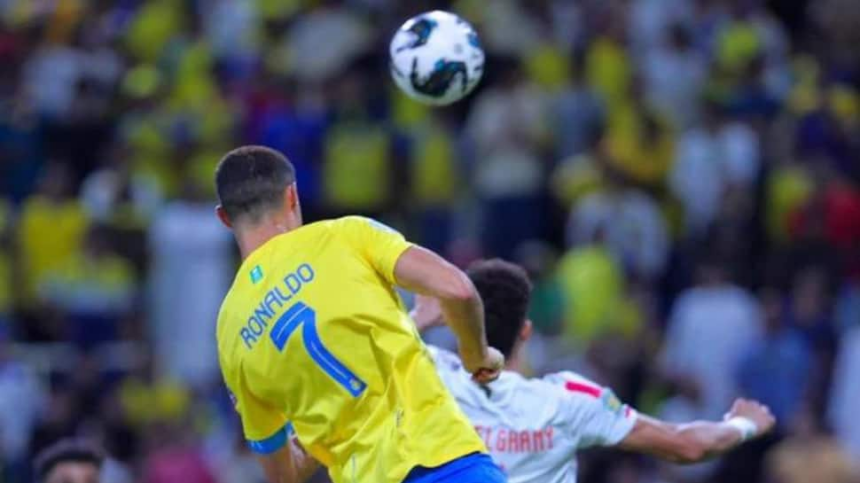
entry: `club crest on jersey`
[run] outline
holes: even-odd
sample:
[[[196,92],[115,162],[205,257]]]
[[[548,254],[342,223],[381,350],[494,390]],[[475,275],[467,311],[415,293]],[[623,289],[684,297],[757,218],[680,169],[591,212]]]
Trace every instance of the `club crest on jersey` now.
[[[617,414],[621,412],[624,406],[623,404],[611,389],[604,389],[601,398],[604,405],[608,410],[612,412]]]
[[[263,271],[260,265],[256,265],[250,272],[250,276],[252,283],[256,284],[257,283],[263,279]]]

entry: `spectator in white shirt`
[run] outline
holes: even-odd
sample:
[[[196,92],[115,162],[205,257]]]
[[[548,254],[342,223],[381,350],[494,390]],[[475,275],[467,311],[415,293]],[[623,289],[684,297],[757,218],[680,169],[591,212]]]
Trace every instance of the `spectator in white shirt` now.
[[[669,177],[669,185],[672,192],[681,202],[684,208],[686,228],[689,234],[700,235],[705,232],[718,215],[727,193],[731,188],[742,188],[747,191],[756,180],[760,170],[760,149],[758,136],[749,126],[726,118],[719,106],[709,102],[704,109],[702,124],[687,131],[679,138],[674,165]]]
[[[588,195],[578,202],[571,212],[567,227],[567,238],[569,245],[575,246],[591,242],[598,233],[602,233],[608,248],[616,259],[635,274],[650,279],[661,274],[668,258],[669,244],[668,228],[658,205],[647,193],[617,185],[610,180],[610,184],[607,188]]]
[[[756,299],[746,290],[729,282],[725,268],[714,261],[705,261],[698,269],[698,284],[680,294],[671,311],[667,335],[661,361],[664,372],[672,379],[682,382],[698,394],[696,405],[700,411],[699,416],[706,418],[719,418],[728,404],[740,393],[735,382],[736,371],[743,358],[755,343],[762,341],[763,323],[761,311]]]
[[[858,418],[858,402],[860,402],[860,327],[855,327],[844,334],[838,355],[833,379],[834,383],[829,404],[829,421],[840,441],[856,458],[860,459],[860,418]]]
[[[212,325],[217,318],[221,298],[226,293],[232,279],[231,239],[229,232],[223,229],[212,215],[211,203],[194,199],[192,190],[185,190],[187,197],[167,204],[157,213],[150,231],[151,273],[150,282],[152,307],[151,311],[155,349],[161,365],[160,371],[187,384],[206,385],[217,379],[219,374],[215,340],[210,334]]]
[[[706,58],[694,48],[691,33],[683,26],[676,24],[670,28],[663,44],[644,55],[642,67],[644,77],[646,93],[650,101],[656,108],[670,117],[677,128],[684,128],[692,124],[697,118],[701,95],[708,69]]]

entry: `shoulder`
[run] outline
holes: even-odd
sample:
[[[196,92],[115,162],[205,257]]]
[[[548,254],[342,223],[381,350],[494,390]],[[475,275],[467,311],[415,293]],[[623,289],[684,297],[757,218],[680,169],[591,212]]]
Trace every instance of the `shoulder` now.
[[[326,225],[330,227],[349,227],[369,224],[368,223],[373,219],[364,216],[356,215],[349,215],[341,217],[326,220],[316,223]]]
[[[345,217],[330,219],[317,222],[307,226],[313,231],[319,233],[324,233],[338,237],[343,237],[351,239],[361,236],[362,232],[368,229],[370,219],[359,216],[345,216]]]
[[[304,233],[312,234],[332,231],[341,227],[340,221],[343,219],[326,219],[305,224],[298,229],[299,232]]]
[[[277,237],[276,241],[271,245],[271,249],[278,250],[288,247],[298,245],[306,246],[318,243],[324,240],[339,239],[341,234],[349,230],[355,230],[354,225],[343,218],[336,219],[327,219],[305,224],[298,228],[282,236]]]
[[[321,223],[327,223],[329,227],[339,230],[374,230],[394,234],[399,234],[398,231],[383,223],[372,218],[355,215],[351,215],[335,219],[330,220]]]
[[[594,400],[604,398],[613,391],[577,373],[570,371],[563,371],[546,375],[539,380],[551,387],[565,398],[576,400]]]
[[[550,373],[545,375],[540,378],[541,381],[560,386],[564,386],[569,382],[575,382],[588,383],[593,385],[597,384],[584,376],[572,371],[558,371],[560,372]]]
[[[562,397],[565,403],[564,411],[568,420],[581,422],[604,418],[610,421],[622,421],[625,427],[635,421],[637,412],[631,407],[625,404],[615,395],[614,391],[574,372],[567,371],[544,376],[543,381],[554,386],[563,393]]]

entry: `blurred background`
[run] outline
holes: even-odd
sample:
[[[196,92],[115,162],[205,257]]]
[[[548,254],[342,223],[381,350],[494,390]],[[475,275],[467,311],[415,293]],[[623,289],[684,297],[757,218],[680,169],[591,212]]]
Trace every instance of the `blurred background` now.
[[[781,422],[775,435],[709,464],[681,468],[614,452],[598,451],[584,455],[581,483],[849,483],[860,457],[860,278],[860,1],[853,0],[421,0],[1,0],[0,10],[0,482],[31,482],[31,455],[61,436],[78,435],[98,441],[112,454],[105,483],[239,483],[264,481],[245,445],[218,372],[213,333],[217,310],[238,261],[229,233],[213,217],[213,169],[222,153],[242,143],[266,144],[285,152],[295,164],[307,220],[357,213],[379,218],[463,266],[478,258],[500,256],[526,265],[536,284],[531,315],[539,333],[528,349],[532,372],[574,369],[613,387],[624,400],[665,419],[720,418],[736,395],[757,398],[769,405]],[[455,10],[476,25],[488,54],[486,76],[473,96],[447,109],[427,109],[397,93],[387,71],[388,40],[404,19],[432,7]],[[430,333],[432,341],[451,343],[446,333]]]

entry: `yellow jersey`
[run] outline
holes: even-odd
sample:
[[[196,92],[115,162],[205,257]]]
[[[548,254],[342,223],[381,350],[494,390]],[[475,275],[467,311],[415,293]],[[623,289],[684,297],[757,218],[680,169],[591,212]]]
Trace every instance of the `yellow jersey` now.
[[[251,449],[259,453],[271,453],[286,444],[292,430],[308,452],[328,468],[334,483],[401,483],[414,466],[436,467],[470,453],[487,451],[482,442],[439,379],[431,359],[394,288],[394,267],[399,257],[411,246],[400,234],[375,221],[359,216],[309,224],[271,239],[247,257],[221,307],[217,329],[219,358],[223,376],[242,420],[244,433]]]

